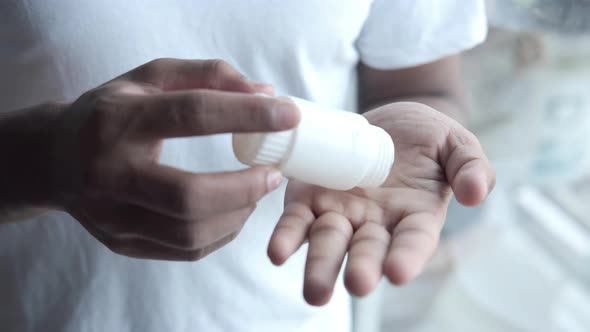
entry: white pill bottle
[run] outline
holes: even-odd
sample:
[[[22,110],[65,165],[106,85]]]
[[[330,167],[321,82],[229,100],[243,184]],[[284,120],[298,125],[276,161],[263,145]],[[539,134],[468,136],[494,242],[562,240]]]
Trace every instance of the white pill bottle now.
[[[286,177],[327,188],[339,190],[348,190],[355,187],[374,188],[381,186],[389,175],[394,161],[394,145],[390,135],[381,128],[370,124],[362,115],[344,111],[327,109],[308,101],[293,97],[287,97],[297,105],[301,115],[300,123],[295,129],[271,133],[233,133],[232,141],[234,153],[239,161],[247,165],[273,165],[280,169]]]

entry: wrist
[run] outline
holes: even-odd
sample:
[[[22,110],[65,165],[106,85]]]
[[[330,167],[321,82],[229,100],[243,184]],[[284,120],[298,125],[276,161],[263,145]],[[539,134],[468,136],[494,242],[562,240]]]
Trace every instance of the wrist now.
[[[454,98],[446,96],[426,95],[415,95],[380,103],[366,109],[368,110],[372,110],[383,106],[390,105],[389,109],[394,110],[398,109],[397,104],[403,103],[401,104],[413,103],[419,107],[421,106],[417,104],[425,105],[432,108],[463,125],[467,124],[468,116],[468,109],[464,102],[458,98]]]
[[[65,105],[52,103],[35,106],[27,109],[0,114],[0,149],[6,157],[0,166],[0,209],[9,210],[24,208],[58,208],[56,197],[56,182],[53,178],[52,146],[54,139],[57,120],[65,108]]]
[[[466,106],[464,101],[449,97],[445,96],[429,96],[428,95],[417,97],[410,101],[418,102],[433,108],[451,118],[461,124],[466,125],[468,118],[468,107]]]

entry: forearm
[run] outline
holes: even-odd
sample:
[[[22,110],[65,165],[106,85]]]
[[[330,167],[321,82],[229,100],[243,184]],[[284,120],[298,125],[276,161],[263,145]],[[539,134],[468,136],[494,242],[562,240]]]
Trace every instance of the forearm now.
[[[43,212],[53,207],[51,201],[53,184],[51,178],[51,156],[52,126],[61,110],[61,106],[56,104],[45,104],[26,109],[0,113],[0,150],[4,156],[0,165],[0,223],[19,221]]]
[[[373,104],[364,106],[361,111],[365,112],[390,103],[399,102],[415,102],[425,104],[454,119],[465,126],[468,118],[468,108],[462,97],[457,97],[441,95],[435,95],[423,94],[421,95],[413,95],[391,99],[384,99]]]
[[[425,104],[464,124],[467,119],[467,105],[463,87],[460,56],[454,55],[435,62],[415,67],[388,71],[378,70],[359,64],[358,72],[359,76],[359,109],[364,112],[389,103],[398,102],[415,102]]]

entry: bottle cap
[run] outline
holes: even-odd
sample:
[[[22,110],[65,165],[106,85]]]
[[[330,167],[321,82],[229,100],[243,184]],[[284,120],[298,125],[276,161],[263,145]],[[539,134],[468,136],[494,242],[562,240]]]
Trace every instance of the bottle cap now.
[[[393,166],[395,153],[394,145],[391,137],[385,130],[379,127],[370,125],[371,134],[377,139],[377,144],[375,147],[375,152],[372,159],[371,166],[366,172],[364,176],[358,185],[359,187],[368,188],[375,188],[381,186],[385,181],[389,175]]]
[[[278,165],[282,163],[284,159],[288,154],[291,147],[293,137],[295,130],[289,130],[280,132],[266,133],[239,133],[233,135],[232,142],[234,153],[240,162],[250,166],[259,165]]]

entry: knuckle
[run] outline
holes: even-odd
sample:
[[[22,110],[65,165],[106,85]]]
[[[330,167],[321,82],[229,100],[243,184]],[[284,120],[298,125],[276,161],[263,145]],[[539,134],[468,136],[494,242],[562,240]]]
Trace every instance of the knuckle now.
[[[133,78],[138,79],[142,81],[153,82],[157,78],[161,76],[170,66],[174,61],[173,59],[169,58],[157,58],[146,63],[137,68],[134,72]]]
[[[94,97],[93,104],[94,111],[91,116],[88,122],[97,126],[101,129],[108,127],[109,123],[113,124],[112,123],[116,114],[117,106],[113,99],[109,96],[105,95]]]
[[[440,226],[436,225],[433,225],[429,228],[422,227],[414,225],[409,225],[405,227],[399,227],[395,229],[394,228],[393,237],[398,239],[398,243],[402,244],[400,238],[410,239],[413,241],[406,241],[408,245],[416,243],[420,241],[433,247],[437,246],[439,239],[439,233],[434,230]]]
[[[177,245],[181,248],[192,251],[196,251],[200,250],[203,246],[204,241],[202,231],[199,226],[190,225],[186,225],[179,233],[178,241]]]
[[[212,60],[207,60],[205,63],[205,69],[207,73],[209,78],[213,78],[223,76],[234,72],[233,67],[229,63],[224,60],[220,59],[214,59]]]
[[[98,112],[102,112],[109,111],[116,105],[114,95],[116,95],[117,88],[124,83],[118,82],[114,82],[112,83],[106,84],[89,91],[88,91],[78,98],[77,103],[84,108],[88,108],[89,107],[94,110],[94,113]]]
[[[338,228],[340,226],[332,219],[324,218],[320,218],[314,222],[311,226],[310,231],[315,232],[327,230],[330,230],[334,228]]]
[[[127,116],[123,110],[123,106],[120,102],[117,97],[109,94],[102,94],[94,98],[91,104],[92,109],[82,130],[82,134],[94,144],[97,148],[108,149],[115,145],[120,137],[119,133],[123,130],[126,122]]]
[[[179,217],[186,218],[190,218],[197,214],[195,211],[194,202],[192,202],[191,196],[185,190],[181,189],[177,194],[175,199],[176,205],[174,209]]]
[[[205,111],[211,107],[209,98],[208,98],[206,93],[202,91],[195,91],[187,96],[187,106],[194,112],[197,117],[197,120],[207,120],[205,119],[198,118],[201,116],[205,116],[207,112]]]
[[[178,183],[176,186],[173,200],[176,202],[175,210],[179,216],[190,220],[199,219],[203,208],[200,198],[201,195],[199,191],[200,181],[197,177],[188,181]]]
[[[109,96],[114,94],[123,86],[130,84],[128,81],[122,80],[116,80],[103,84],[93,89],[88,91],[81,95],[79,99],[83,99],[87,102],[91,103],[105,96]]]
[[[203,132],[207,129],[211,120],[209,111],[212,106],[211,102],[204,92],[200,91],[196,91],[188,95],[187,94],[185,110],[191,110],[188,112],[180,110],[175,110],[176,116],[175,121],[185,124],[190,124],[192,129],[193,130],[198,133]]]
[[[221,88],[222,83],[228,79],[234,79],[239,80],[243,79],[243,75],[242,75],[230,64],[227,61],[219,59],[205,61],[203,69],[205,77],[208,83],[211,88],[217,89]]]
[[[276,225],[275,232],[278,234],[283,234],[288,236],[291,234],[303,234],[306,230],[299,225],[295,223],[291,222],[283,222]]]
[[[120,80],[115,80],[97,88],[96,90],[98,94],[102,95],[117,96],[124,93],[125,91],[134,88],[135,84],[127,80],[122,79]]]
[[[144,68],[149,71],[153,71],[157,73],[170,66],[171,64],[174,60],[169,58],[155,58],[157,59],[152,60],[146,64]]]
[[[453,126],[449,129],[448,134],[448,138],[449,143],[453,146],[479,146],[479,141],[477,137],[470,131],[462,127]]]
[[[346,201],[332,195],[330,191],[326,189],[320,189],[316,197],[314,197],[314,205],[319,213],[326,213],[333,212],[340,213],[344,212],[345,208],[345,204],[349,203],[348,199],[344,198]]]
[[[274,104],[274,100],[269,98],[253,97],[255,98],[247,98],[245,104],[247,112],[238,112],[242,117],[241,121],[244,123],[255,124],[258,126],[267,127],[273,127],[273,118],[272,107]]]
[[[286,206],[283,213],[284,216],[291,216],[300,218],[309,222],[313,221],[316,217],[308,206],[304,204],[299,202],[294,202],[296,203],[291,203]]]
[[[351,247],[359,243],[364,243],[362,242],[370,243],[373,245],[378,245],[386,249],[389,245],[391,240],[391,236],[385,226],[372,222],[367,222],[356,232],[354,236],[351,240]]]
[[[89,120],[85,128],[82,129],[82,135],[78,153],[80,158],[78,166],[82,174],[83,183],[88,191],[105,191],[121,189],[125,189],[135,181],[137,181],[133,168],[128,155],[122,147],[122,135],[118,129],[115,129],[118,125],[117,115],[112,116],[112,111],[108,110],[99,110],[92,115],[93,118]]]
[[[147,66],[156,68],[158,67],[167,66],[172,61],[174,61],[170,58],[169,58],[161,57],[163,58],[158,58],[154,59],[147,63]]]
[[[314,222],[311,226],[310,232],[316,233],[328,233],[340,236],[348,240],[352,235],[352,226],[346,219],[342,218],[333,218],[321,217]],[[330,213],[327,213],[325,216]]]

